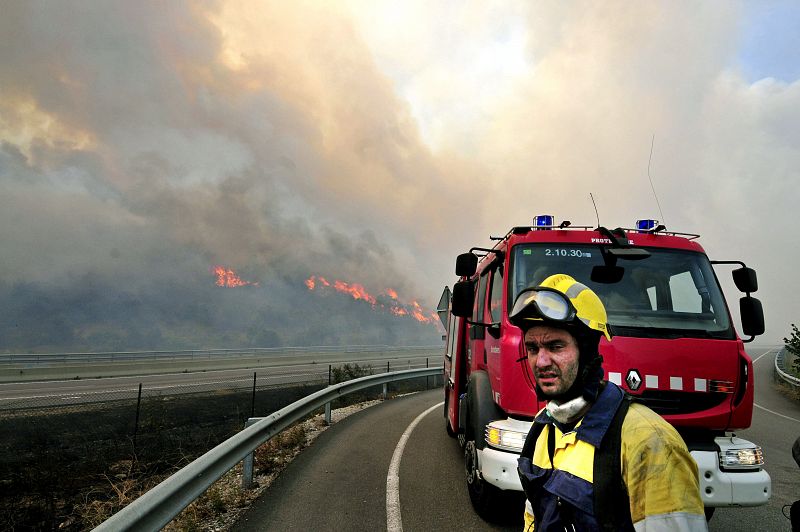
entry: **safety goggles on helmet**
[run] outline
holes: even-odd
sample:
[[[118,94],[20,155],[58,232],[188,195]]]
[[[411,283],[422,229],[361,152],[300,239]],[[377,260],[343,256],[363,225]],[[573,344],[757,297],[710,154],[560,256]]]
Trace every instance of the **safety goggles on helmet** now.
[[[543,287],[526,288],[519,294],[509,315],[509,320],[516,325],[521,325],[524,320],[544,319],[564,323],[569,323],[576,319],[577,311],[574,305],[566,295],[555,289]]]

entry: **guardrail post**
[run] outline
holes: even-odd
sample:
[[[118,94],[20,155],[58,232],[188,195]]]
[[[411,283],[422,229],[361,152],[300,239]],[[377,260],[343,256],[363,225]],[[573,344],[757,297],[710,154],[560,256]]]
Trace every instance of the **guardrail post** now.
[[[331,403],[329,402],[325,404],[325,423],[328,425],[332,424],[331,423]]]
[[[242,477],[242,489],[250,489],[253,483],[254,463],[254,451],[246,455],[242,462],[243,466]],[[261,419],[262,418],[256,418],[250,417],[245,423],[245,429]]]

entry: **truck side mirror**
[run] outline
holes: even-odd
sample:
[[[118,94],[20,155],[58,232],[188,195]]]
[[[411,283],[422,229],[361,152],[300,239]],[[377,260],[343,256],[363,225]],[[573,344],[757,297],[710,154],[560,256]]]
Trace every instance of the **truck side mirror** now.
[[[469,318],[472,314],[475,293],[474,289],[473,282],[469,281],[459,281],[454,284],[452,295],[452,306],[451,311],[453,315],[464,318]]]
[[[752,268],[742,267],[732,271],[732,276],[735,284],[740,291],[746,293],[756,292],[758,289],[758,285],[756,273]]]
[[[742,329],[744,334],[751,337],[749,341],[754,337],[763,334],[765,330],[763,309],[760,300],[749,296],[740,298],[740,312],[742,323]]]
[[[472,252],[457,255],[456,266],[456,275],[460,277],[470,277],[475,274],[478,262],[478,257]]]

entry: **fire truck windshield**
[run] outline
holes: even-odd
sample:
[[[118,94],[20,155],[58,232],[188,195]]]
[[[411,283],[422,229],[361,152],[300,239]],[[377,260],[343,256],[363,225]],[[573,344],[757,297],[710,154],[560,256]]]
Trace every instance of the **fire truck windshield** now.
[[[625,270],[620,281],[612,284],[596,283],[591,280],[592,268],[605,264],[599,246],[567,244],[521,244],[514,247],[511,254],[509,282],[509,306],[520,291],[529,286],[536,286],[548,276],[557,273],[566,273],[593,289],[604,302],[613,334],[642,337],[693,337],[734,338],[734,333],[720,288],[707,257],[701,253],[648,247],[651,257],[634,261],[619,260],[616,264]]]

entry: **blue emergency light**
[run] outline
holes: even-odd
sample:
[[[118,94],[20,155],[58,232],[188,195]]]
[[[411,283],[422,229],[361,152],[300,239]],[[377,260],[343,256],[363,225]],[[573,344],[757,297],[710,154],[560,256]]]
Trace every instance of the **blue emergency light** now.
[[[636,229],[640,232],[649,232],[653,230],[658,224],[658,220],[648,219],[636,220]]]
[[[533,225],[536,227],[552,227],[554,224],[554,215],[536,215],[533,220]]]

